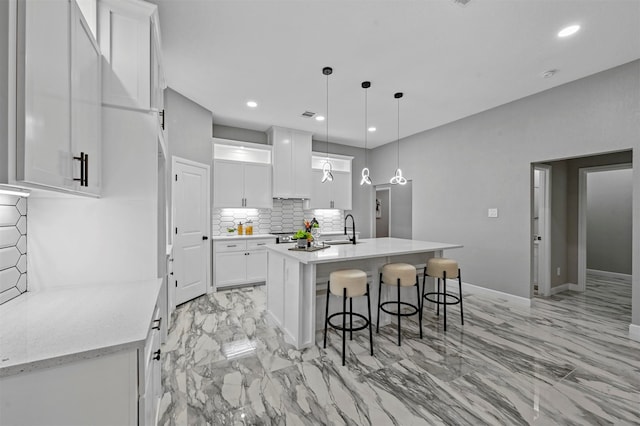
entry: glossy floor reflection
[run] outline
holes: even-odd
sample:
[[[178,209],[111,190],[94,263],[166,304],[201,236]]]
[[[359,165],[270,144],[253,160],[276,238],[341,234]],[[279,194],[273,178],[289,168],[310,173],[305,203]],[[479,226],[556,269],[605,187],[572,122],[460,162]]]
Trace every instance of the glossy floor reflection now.
[[[354,340],[347,344],[347,366],[341,367],[340,336],[331,331],[326,351],[318,346],[299,351],[284,342],[281,332],[268,324],[264,314],[266,300],[263,287],[236,289],[205,296],[178,307],[163,354],[163,389],[160,425],[424,425],[537,424],[541,425],[640,424],[640,343],[629,340],[631,287],[629,283],[590,276],[586,293],[567,292],[544,299],[535,299],[532,307],[525,308],[482,295],[465,295],[465,326],[459,326],[457,306],[450,310],[447,334],[442,331],[442,324],[432,312],[425,311],[423,340],[419,340],[417,322],[403,319],[403,346],[396,346],[396,328],[392,325],[381,327],[380,334],[374,336],[374,356],[369,356],[367,331],[354,333]],[[315,339],[322,344],[321,332]]]

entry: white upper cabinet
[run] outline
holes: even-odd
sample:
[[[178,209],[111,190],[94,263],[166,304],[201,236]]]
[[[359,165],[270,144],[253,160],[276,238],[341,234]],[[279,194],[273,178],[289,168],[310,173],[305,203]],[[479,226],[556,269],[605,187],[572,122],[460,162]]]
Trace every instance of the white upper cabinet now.
[[[273,126],[268,132],[269,142],[273,147],[273,198],[301,198],[308,199],[311,195],[311,182],[312,176],[311,169],[312,133]]]
[[[104,57],[103,80],[103,102],[108,105],[145,110],[151,110],[151,84],[152,18],[157,10],[155,5],[142,1],[112,0],[100,0],[98,6],[98,37],[100,48]]]
[[[213,169],[214,179],[213,208],[272,208],[273,204],[272,189],[272,183],[271,146],[218,139],[214,139],[214,156]]]
[[[305,208],[310,209],[329,209],[352,210],[352,176],[351,167],[353,157],[330,154],[313,153],[312,160],[312,170],[311,197],[305,204]],[[322,183],[323,172],[322,168],[327,161],[331,163],[332,169],[333,181],[327,181]]]
[[[84,182],[75,181],[76,190],[83,189],[90,193],[99,195],[101,186],[101,56],[97,43],[89,26],[78,8],[74,6],[72,10],[71,45],[72,50],[71,57],[71,96],[72,150],[75,158],[79,152],[81,158],[84,154],[84,159],[74,161],[74,165]]]
[[[93,195],[100,194],[101,112],[100,56],[95,40],[75,1],[63,0],[27,1],[18,3],[18,39],[17,86],[18,90],[17,107],[17,147],[16,180],[55,189]]]

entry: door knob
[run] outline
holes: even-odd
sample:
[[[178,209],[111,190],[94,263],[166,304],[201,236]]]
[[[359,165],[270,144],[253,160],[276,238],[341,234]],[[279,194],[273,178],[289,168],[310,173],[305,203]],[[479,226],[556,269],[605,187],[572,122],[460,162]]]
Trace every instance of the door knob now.
[[[202,236],[202,240],[208,240],[209,239],[208,236]]]

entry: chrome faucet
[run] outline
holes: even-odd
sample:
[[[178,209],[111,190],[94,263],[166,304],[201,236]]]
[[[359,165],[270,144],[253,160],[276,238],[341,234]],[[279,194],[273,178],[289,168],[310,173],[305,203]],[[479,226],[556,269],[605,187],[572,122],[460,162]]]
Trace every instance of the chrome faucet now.
[[[350,238],[348,238],[355,246],[356,242],[355,223],[355,220],[352,214],[348,214],[345,216],[344,225],[344,235],[348,235],[347,232],[347,220],[350,216],[352,220],[352,232],[353,236]]]

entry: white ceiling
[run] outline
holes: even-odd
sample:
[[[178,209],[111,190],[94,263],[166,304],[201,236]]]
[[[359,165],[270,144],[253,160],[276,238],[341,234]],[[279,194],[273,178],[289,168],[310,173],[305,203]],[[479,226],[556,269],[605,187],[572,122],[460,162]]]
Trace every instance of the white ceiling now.
[[[368,147],[375,147],[395,140],[397,136],[397,104],[392,95],[399,90],[405,93],[400,105],[400,138],[405,137],[624,63],[640,58],[640,0],[471,0],[465,7],[451,0],[387,0],[367,1],[345,0],[232,1],[202,0],[154,0],[159,6],[164,58],[168,85],[213,112],[214,123],[263,131],[274,125],[312,131],[315,139],[326,140],[325,123],[300,116],[306,109],[324,115],[326,102],[326,78],[321,71],[325,65],[335,69],[329,80],[329,141],[364,147],[364,91],[359,84],[366,79],[373,83],[369,91],[369,125],[376,126],[378,131],[368,136]],[[571,38],[559,39],[556,35],[561,28],[574,23],[581,24],[581,30]],[[559,70],[553,78],[545,79],[540,76],[549,69]],[[258,101],[259,107],[251,110],[245,105],[248,100]]]

